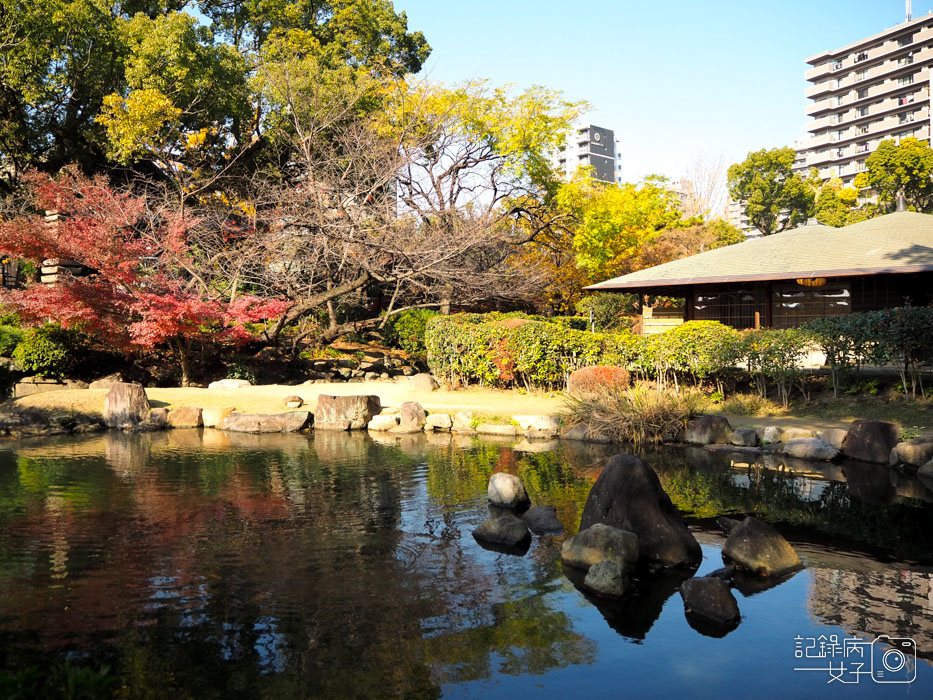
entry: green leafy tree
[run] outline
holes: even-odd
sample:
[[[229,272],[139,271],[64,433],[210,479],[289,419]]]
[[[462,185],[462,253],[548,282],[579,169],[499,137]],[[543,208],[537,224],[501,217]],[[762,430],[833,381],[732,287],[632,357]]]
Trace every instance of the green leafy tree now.
[[[899,144],[893,140],[884,140],[866,160],[867,171],[858,175],[855,182],[856,186],[860,188],[870,187],[877,195],[882,206],[890,211],[899,196],[903,196],[908,207],[914,210],[926,213],[933,212],[933,150],[927,143],[914,138],[903,138]]]
[[[584,171],[559,189],[556,200],[559,206],[571,213],[576,222],[573,243],[577,264],[591,279],[607,279],[635,269],[635,262],[641,249],[666,229],[684,225],[677,196],[665,186],[665,178],[652,176],[637,184],[605,185],[594,180]]]
[[[815,193],[814,215],[819,223],[835,227],[842,227],[869,218],[873,212],[871,206],[858,207],[858,190],[853,187],[844,187],[838,178],[833,178],[819,186]]]
[[[791,171],[796,153],[791,147],[751,151],[743,162],[734,164],[728,170],[729,193],[733,200],[745,202],[745,211],[752,224],[765,235],[771,235],[804,222],[810,216],[814,202],[813,189],[802,176]]]

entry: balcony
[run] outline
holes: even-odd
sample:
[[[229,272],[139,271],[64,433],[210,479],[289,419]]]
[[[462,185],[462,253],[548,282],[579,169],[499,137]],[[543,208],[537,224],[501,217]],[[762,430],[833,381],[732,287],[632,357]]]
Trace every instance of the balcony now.
[[[918,45],[926,42],[933,37],[933,26],[925,26],[916,28],[910,42],[902,44],[896,39],[886,41],[867,48],[859,49],[854,57],[851,52],[841,57],[812,68],[805,72],[805,79],[810,82],[815,82],[821,78],[839,72],[831,67],[840,60],[844,66],[867,66],[910,51]],[[867,53],[867,58],[856,63],[855,57],[863,53]]]

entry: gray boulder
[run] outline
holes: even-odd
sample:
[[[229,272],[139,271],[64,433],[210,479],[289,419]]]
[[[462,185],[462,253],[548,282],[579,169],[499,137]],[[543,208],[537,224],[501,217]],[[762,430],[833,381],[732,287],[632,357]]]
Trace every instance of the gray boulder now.
[[[434,378],[428,373],[419,373],[408,377],[409,388],[413,391],[424,393],[430,393],[438,388],[438,385]]]
[[[847,430],[836,428],[822,431],[816,436],[837,449],[841,450],[847,431]]]
[[[588,430],[587,426],[583,424],[575,424],[564,429],[560,434],[561,440],[569,440],[607,444],[612,441],[608,438],[597,435],[591,435]]]
[[[367,426],[368,430],[378,432],[383,432],[388,431],[398,426],[398,417],[395,415],[387,415],[381,414],[373,417]]]
[[[796,458],[817,461],[830,461],[840,454],[838,449],[818,438],[808,437],[804,438],[793,438],[784,443],[783,448],[784,453]]]
[[[924,478],[929,479],[933,479],[933,459],[919,468],[917,475]]]
[[[203,426],[202,409],[198,407],[178,407],[170,411],[167,418],[167,423],[170,428],[197,428]]]
[[[303,406],[304,402],[303,398],[297,395],[291,395],[283,398],[284,405],[288,408],[299,408]]]
[[[758,442],[757,430],[755,428],[747,427],[741,427],[734,430],[730,439],[730,444],[737,446],[756,446]]]
[[[236,389],[251,386],[251,382],[244,379],[239,379],[227,378],[225,379],[219,380],[209,383],[208,389]]]
[[[856,420],[851,423],[842,447],[842,454],[847,458],[869,462],[884,464],[889,462],[891,450],[897,445],[899,430],[895,424],[876,420]]]
[[[443,413],[434,413],[427,416],[424,426],[424,431],[450,431],[453,424],[452,420],[449,414]]]
[[[699,618],[703,621],[725,626],[736,625],[740,619],[740,612],[735,598],[728,586],[721,578],[710,576],[689,579],[681,584],[680,591],[684,604],[685,612],[688,616],[693,616]]]
[[[452,432],[470,434],[475,434],[475,430],[473,426],[473,416],[471,412],[462,411],[455,414],[451,428]]]
[[[487,494],[490,503],[499,506],[510,508],[526,508],[531,503],[521,479],[517,476],[503,472],[497,472],[492,475],[488,483]]]
[[[779,426],[766,426],[760,430],[759,436],[762,443],[776,443],[781,442],[783,431]]]
[[[688,423],[684,437],[685,442],[702,445],[713,444],[729,444],[734,430],[724,416],[702,415],[697,417]]]
[[[417,402],[403,402],[400,407],[398,426],[392,428],[390,432],[397,433],[415,433],[422,432],[426,422],[426,413],[423,407]]]
[[[530,540],[530,533],[524,522],[512,513],[505,513],[487,519],[472,532],[473,536],[478,540],[494,544],[517,547]]]
[[[255,414],[231,413],[224,419],[220,427],[224,430],[235,432],[262,433],[295,432],[309,426],[312,421],[312,415],[307,411],[293,411],[279,414]]]
[[[781,440],[786,443],[789,440],[815,437],[813,430],[794,427],[784,428],[781,434]]]
[[[381,412],[381,402],[379,397],[375,395],[335,396],[322,394],[318,396],[317,405],[315,413],[315,428],[340,430],[365,428],[373,418]]]
[[[561,557],[564,564],[575,568],[586,569],[602,561],[612,560],[617,562],[627,571],[634,568],[639,558],[639,539],[634,533],[604,524],[597,524],[582,530],[576,535],[562,542]]]
[[[523,514],[522,518],[529,530],[537,534],[560,534],[563,530],[563,525],[556,515],[556,507],[547,505],[539,505],[531,508]]]
[[[93,389],[110,389],[114,383],[121,382],[123,381],[122,376],[118,373],[114,373],[90,382],[88,388]]]
[[[144,389],[141,384],[117,382],[110,387],[104,401],[104,424],[111,428],[132,428],[147,418],[150,410],[150,405]]]
[[[684,524],[680,515],[661,486],[656,473],[640,459],[631,455],[620,454],[613,457],[592,487],[583,511],[580,528],[585,529],[601,522],[637,534],[641,559],[652,568],[695,567],[702,559],[701,549],[697,541]]]
[[[603,560],[590,567],[586,574],[583,584],[583,588],[600,597],[613,598],[621,598],[633,590],[634,588],[622,564],[614,560]]]
[[[929,437],[921,437],[898,443],[891,451],[890,456],[890,465],[902,464],[919,467],[933,459],[933,438]]]
[[[795,551],[786,540],[771,526],[748,515],[741,523],[731,529],[722,551],[723,558],[734,563],[737,568],[768,576],[775,576],[799,569],[802,565]]]
[[[513,415],[512,419],[519,427],[523,432],[535,431],[547,433],[549,438],[555,436],[559,433],[559,421],[557,417],[546,415]]]

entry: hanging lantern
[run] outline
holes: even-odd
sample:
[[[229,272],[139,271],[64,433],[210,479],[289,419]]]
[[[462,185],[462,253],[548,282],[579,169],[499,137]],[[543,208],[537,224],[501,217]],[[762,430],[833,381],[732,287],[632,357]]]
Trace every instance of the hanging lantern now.
[[[796,279],[796,283],[801,286],[808,287],[820,287],[825,285],[827,280],[825,277],[818,277],[814,278],[800,278]]]

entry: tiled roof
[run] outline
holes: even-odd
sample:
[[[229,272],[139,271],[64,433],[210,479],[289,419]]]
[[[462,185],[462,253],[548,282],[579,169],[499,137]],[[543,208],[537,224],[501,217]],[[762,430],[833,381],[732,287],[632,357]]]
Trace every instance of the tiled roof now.
[[[933,270],[933,216],[912,212],[897,212],[840,228],[817,225],[807,225],[783,232],[708,251],[605,281],[585,288],[591,290],[633,289],[677,286],[690,284],[793,279],[805,277],[828,277],[853,276],[884,273],[905,273]]]

